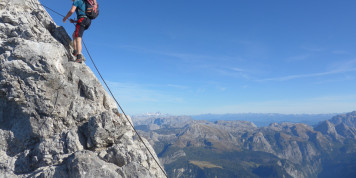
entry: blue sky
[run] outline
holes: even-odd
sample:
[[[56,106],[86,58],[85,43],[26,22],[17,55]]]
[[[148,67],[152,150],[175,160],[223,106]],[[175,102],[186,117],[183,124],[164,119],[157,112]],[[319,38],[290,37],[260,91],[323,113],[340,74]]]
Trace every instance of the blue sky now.
[[[171,114],[240,113],[324,113],[347,112],[356,110],[356,10],[356,0],[272,0],[268,1],[240,0],[130,0],[100,1],[100,16],[92,22],[91,28],[84,33],[84,38],[96,63],[125,111],[130,114],[136,114],[158,111]],[[40,2],[64,14],[71,8],[71,0],[61,1],[40,0]],[[75,28],[69,23],[64,24],[59,16],[49,11],[56,23],[65,27],[70,35]],[[87,60],[87,65],[94,70],[91,63]]]

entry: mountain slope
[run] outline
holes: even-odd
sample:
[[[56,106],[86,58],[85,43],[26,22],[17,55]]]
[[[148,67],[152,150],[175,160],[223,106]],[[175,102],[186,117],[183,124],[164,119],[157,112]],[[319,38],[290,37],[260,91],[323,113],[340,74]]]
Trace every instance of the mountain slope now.
[[[62,27],[58,27],[37,0],[2,0],[0,4],[0,132],[0,177],[104,177],[165,177],[142,143],[135,138],[133,130],[128,122],[116,109],[116,105],[89,68],[84,64],[73,63],[71,54],[70,39],[68,35]]]
[[[153,145],[161,160],[165,165],[167,173],[172,177],[282,177],[333,177],[337,176],[346,177],[355,177],[356,175],[353,168],[355,167],[354,161],[356,158],[356,139],[355,124],[356,112],[336,116],[328,120],[321,122],[314,127],[305,124],[295,123],[275,123],[265,127],[257,127],[252,123],[245,121],[220,121],[212,122],[204,121],[186,120],[179,124],[170,125],[171,121],[165,122],[164,118],[160,118],[160,122],[154,130],[145,129],[141,131],[150,141]],[[209,167],[203,165],[214,165]]]

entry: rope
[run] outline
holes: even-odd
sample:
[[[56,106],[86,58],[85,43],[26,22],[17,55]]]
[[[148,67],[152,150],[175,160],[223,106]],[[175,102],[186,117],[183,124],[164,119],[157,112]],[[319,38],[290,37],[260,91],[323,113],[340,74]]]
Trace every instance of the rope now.
[[[159,166],[161,170],[167,178],[168,178],[168,176],[162,167],[154,156],[153,154],[148,147],[138,132],[128,118],[126,114],[121,106],[118,101],[117,101],[110,88],[107,84],[105,80],[101,74],[94,61],[90,54],[88,49],[84,41],[84,39],[82,39],[84,47],[85,47],[87,53],[91,60],[91,61],[93,64],[100,77],[109,91],[111,95],[117,104],[124,115],[126,120],[130,123],[130,125],[137,135],[139,139],[144,145],[145,147],[148,151],[152,157],[155,161],[158,166]],[[42,4],[39,4],[46,8],[63,17],[65,17],[65,16],[46,6]]]
[[[167,178],[168,178],[168,176],[164,170],[156,159],[153,154],[145,143],[142,138],[133,125],[128,118],[126,114],[119,103],[118,102],[111,91],[109,87],[105,81],[97,67],[90,54],[83,39],[82,38],[83,44],[93,64],[102,80],[108,89],[113,98],[117,104],[124,115],[126,119],[130,124],[133,129],[139,138],[140,140],[144,145],[151,155],[152,157],[160,168]]]
[[[50,10],[60,16],[65,17],[65,16],[61,14],[50,8],[42,4],[39,4],[46,8]]]

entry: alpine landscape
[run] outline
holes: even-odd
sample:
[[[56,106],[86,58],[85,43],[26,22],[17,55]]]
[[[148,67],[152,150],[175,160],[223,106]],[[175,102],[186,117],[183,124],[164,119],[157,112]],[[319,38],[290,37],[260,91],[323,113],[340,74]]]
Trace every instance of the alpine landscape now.
[[[101,13],[85,34],[94,56],[100,58],[100,66],[110,81],[105,82],[96,65],[75,58],[84,56],[74,49],[68,26],[73,29],[73,24],[65,24],[66,16],[48,8],[44,3],[63,13],[82,0],[64,1],[22,0],[0,0],[0,178],[97,178],[102,177],[119,178],[256,178],[356,178],[356,137],[355,84],[352,72],[356,72],[356,60],[350,51],[339,49],[340,43],[330,54],[306,41],[325,33],[315,30],[307,31],[305,36],[283,33],[273,23],[281,23],[287,32],[307,30],[291,23],[304,23],[306,18],[298,19],[298,15],[292,14],[294,20],[285,20],[284,15],[289,10],[268,11],[267,4],[244,1],[165,1],[161,0],[145,1],[99,1]],[[129,109],[126,114],[116,99],[118,92]],[[156,109],[175,114],[136,114]],[[318,14],[307,11],[309,6],[296,6],[281,3],[285,7],[307,9],[301,13]],[[326,31],[327,37],[321,35],[322,40],[334,38]],[[319,19],[303,26],[311,25],[324,21]],[[87,48],[86,59],[93,59]],[[343,5],[342,12],[353,5]],[[333,25],[329,25],[321,28],[328,30]],[[70,18],[71,23],[81,23]],[[340,56],[348,56],[341,60]]]
[[[170,177],[322,177],[354,177],[356,173],[356,111],[345,114],[338,115],[312,126],[302,123],[293,123],[289,122],[273,123],[267,126],[257,127],[254,123],[246,121],[213,121],[195,120],[187,116],[169,116],[165,115],[139,116],[133,118],[135,125],[145,137],[149,139]]]

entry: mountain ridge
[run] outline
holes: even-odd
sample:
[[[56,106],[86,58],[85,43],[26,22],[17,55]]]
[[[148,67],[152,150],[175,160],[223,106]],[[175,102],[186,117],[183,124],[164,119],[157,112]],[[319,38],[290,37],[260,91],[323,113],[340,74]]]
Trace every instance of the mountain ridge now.
[[[244,175],[248,177],[269,177],[267,175],[274,177],[316,177],[329,175],[326,168],[335,163],[344,151],[352,160],[353,156],[356,151],[356,134],[354,124],[355,122],[356,112],[352,112],[335,116],[321,122],[315,126],[311,126],[303,123],[273,123],[263,127],[258,127],[251,122],[243,121],[215,121],[215,122],[179,119],[176,115],[177,121],[185,121],[181,124],[175,123],[171,126],[172,121],[166,122],[164,118],[160,117],[160,121],[154,129],[150,130],[149,127],[141,131],[154,147],[165,166],[168,174],[172,177],[186,176],[187,177],[212,177],[216,176],[233,177]],[[202,169],[198,166],[190,163],[191,160],[206,162],[222,167],[220,170],[206,168]],[[355,176],[352,171],[343,170],[342,175],[350,177]],[[352,166],[351,159],[350,162],[345,161],[344,166]],[[155,118],[151,118],[149,122],[154,123]],[[170,116],[169,121],[175,117]],[[188,172],[196,172],[192,175]],[[145,123],[143,120],[139,123]],[[260,158],[256,157],[258,154]]]

